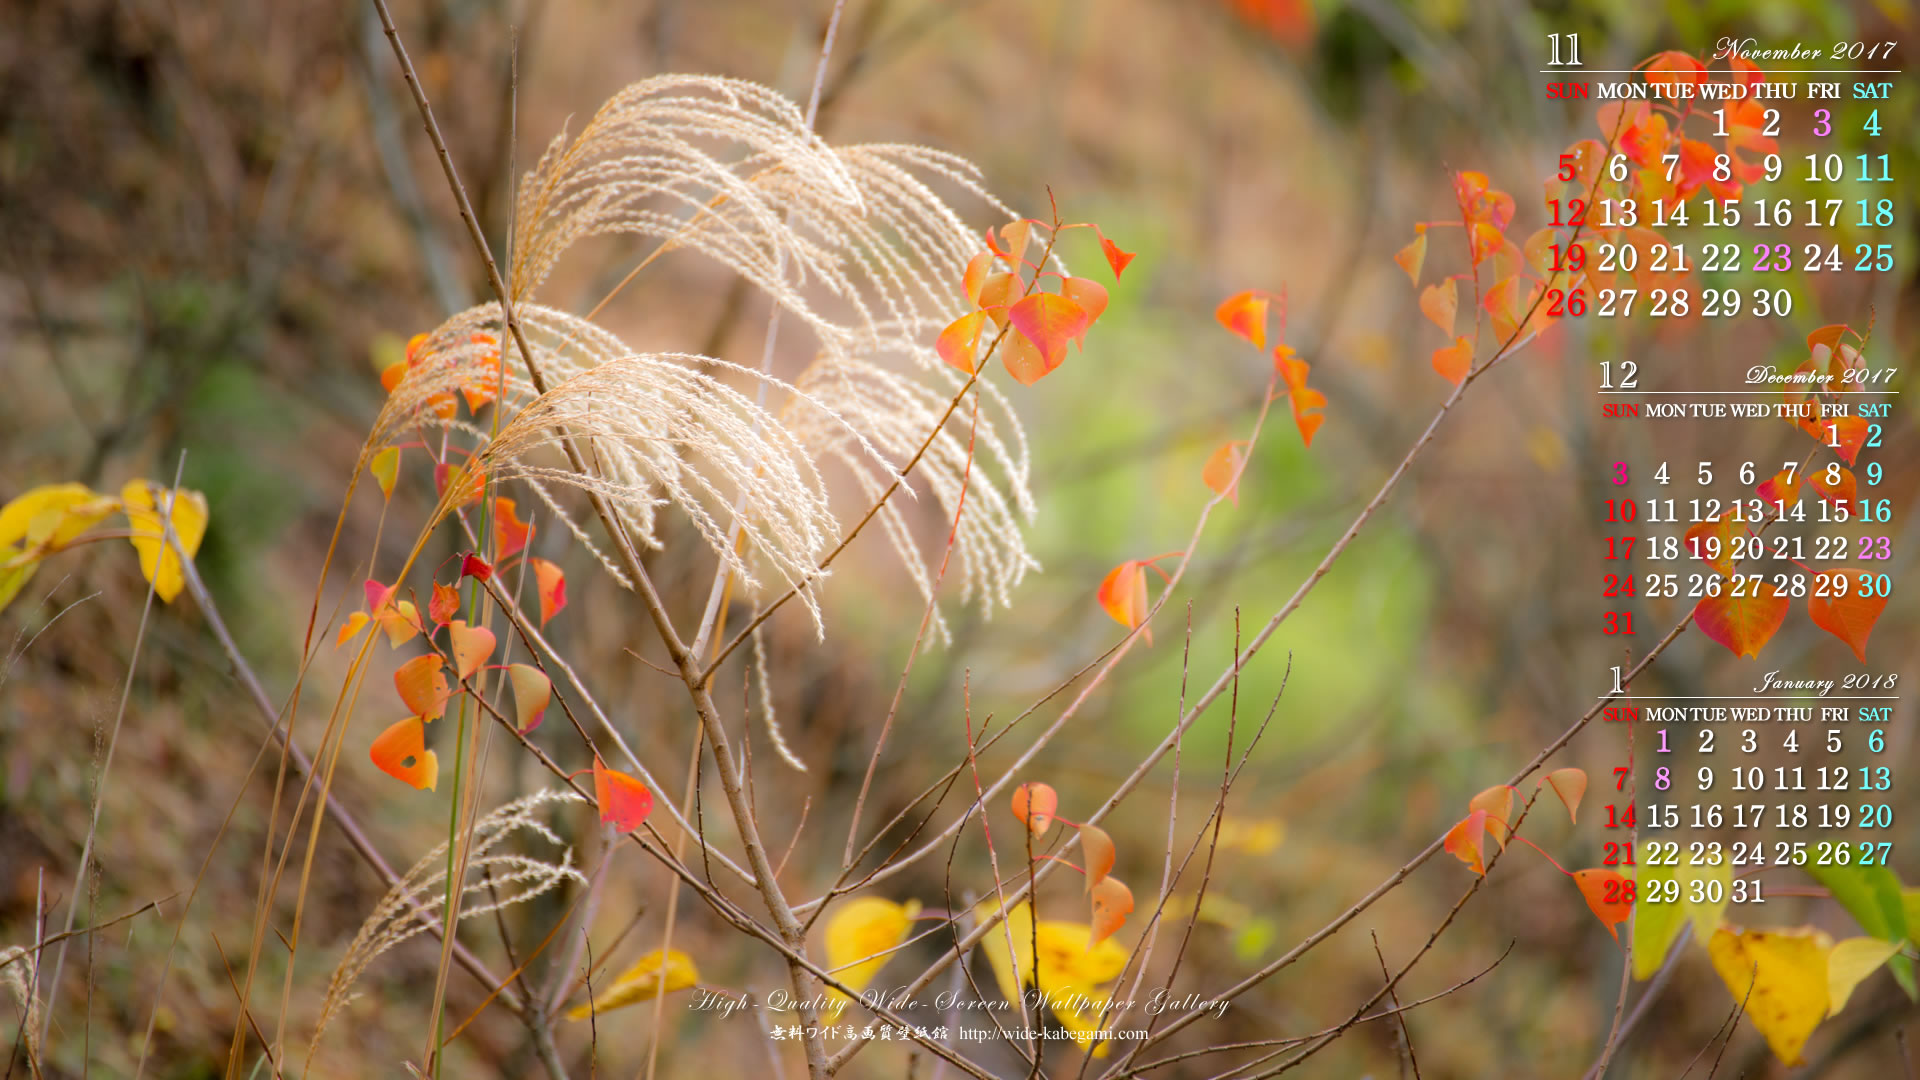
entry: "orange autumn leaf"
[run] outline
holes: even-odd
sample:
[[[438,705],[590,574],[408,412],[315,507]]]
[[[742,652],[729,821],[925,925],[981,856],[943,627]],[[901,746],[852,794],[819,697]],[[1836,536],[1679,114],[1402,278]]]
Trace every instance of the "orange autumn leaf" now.
[[[1109,303],[1109,294],[1107,289],[1097,282],[1090,279],[1077,277],[1065,277],[1062,282],[1060,293],[1086,311],[1086,325],[1075,339],[1084,348],[1086,329],[1091,327],[1105,311]]]
[[[443,671],[443,660],[439,655],[430,653],[416,657],[403,664],[395,671],[394,680],[398,694],[410,712],[421,719],[430,721],[442,716],[452,692]]]
[[[1451,336],[1454,330],[1458,304],[1456,281],[1451,277],[1438,284],[1425,287],[1419,298],[1419,306],[1422,313],[1445,333]]]
[[[969,303],[977,307],[981,304],[981,289],[989,273],[993,271],[996,261],[995,255],[990,252],[980,252],[971,258],[963,274],[962,283],[962,291]]]
[[[424,741],[424,721],[415,715],[395,723],[374,739],[370,747],[370,758],[381,770],[417,789],[433,790],[437,782],[437,757],[434,751],[426,749]]]
[[[1756,490],[1758,495],[1767,502],[1779,504],[1781,512],[1796,505],[1799,499],[1799,487],[1802,479],[1795,470],[1783,469],[1771,478],[1761,483]]]
[[[1479,792],[1469,802],[1469,811],[1486,811],[1486,830],[1502,848],[1511,827],[1515,802],[1515,790],[1508,785],[1496,785]]]
[[[1628,919],[1632,914],[1634,882],[1613,870],[1602,868],[1590,868],[1572,872],[1572,876],[1589,908],[1608,930],[1615,940],[1619,940],[1618,925]]]
[[[561,610],[567,605],[565,574],[557,565],[539,558],[530,558],[529,563],[535,573],[542,628]]]
[[[1466,337],[1456,337],[1452,345],[1436,349],[1431,356],[1431,364],[1436,372],[1456,385],[1471,371],[1474,355],[1473,343]]]
[[[1416,225],[1416,238],[1393,255],[1394,261],[1408,274],[1411,284],[1417,287],[1427,250],[1428,242],[1425,225]]]
[[[1265,349],[1269,301],[1267,294],[1254,291],[1243,291],[1227,298],[1216,308],[1215,317],[1222,326],[1261,349]]]
[[[1708,520],[1697,523],[1688,528],[1683,537],[1683,545],[1690,556],[1707,563],[1722,575],[1730,577],[1734,573],[1733,546],[1734,524],[1723,514]]]
[[[1009,306],[1017,299],[1022,283],[1020,278],[1009,272],[995,272],[987,275],[980,284],[979,305],[994,322],[998,329],[1007,326]]]
[[[493,555],[495,561],[502,561],[523,550],[530,540],[534,527],[518,518],[515,500],[507,497],[496,497],[494,501],[494,513],[493,524],[495,543]]]
[[[1116,848],[1110,835],[1098,826],[1084,825],[1078,828],[1085,865],[1086,889],[1089,893],[1109,875],[1116,861]]]
[[[986,312],[975,311],[960,317],[943,329],[936,341],[936,351],[943,361],[966,374],[973,375],[976,370],[976,356],[980,335],[987,319]]]
[[[1738,596],[1724,595],[1702,598],[1694,609],[1693,620],[1703,633],[1741,657],[1755,657],[1781,626],[1790,606],[1788,598],[1771,585],[1763,582],[1751,582],[1749,591]]]
[[[1004,367],[1013,378],[1023,385],[1032,385],[1054,368],[1048,365],[1042,353],[1021,334],[1012,334],[1003,339],[999,350]]]
[[[1087,947],[1092,948],[1112,935],[1124,923],[1126,916],[1134,910],[1134,899],[1129,888],[1117,878],[1108,875],[1091,888],[1091,936]]]
[[[1834,567],[1817,573],[1808,597],[1808,614],[1814,623],[1845,642],[1861,662],[1865,663],[1865,650],[1868,638],[1890,600],[1883,592],[1873,596],[1862,596],[1856,568]]]
[[[1816,430],[1809,432],[1827,445],[1849,466],[1853,466],[1870,433],[1870,424],[1865,418],[1858,416],[1839,416],[1835,417],[1824,417],[1814,422]]]
[[[1148,611],[1148,605],[1145,566],[1142,562],[1130,560],[1115,567],[1103,580],[1097,594],[1100,605],[1113,619],[1130,630],[1140,626]]]
[[[1675,50],[1669,50],[1655,55],[1644,67],[1646,81],[1650,84],[1700,84],[1709,81],[1706,65],[1699,59],[1686,53]]]
[[[1444,837],[1443,848],[1464,863],[1477,874],[1485,875],[1484,842],[1488,812],[1482,809],[1473,811],[1451,828]]]
[[[453,657],[458,677],[463,681],[469,678],[482,667],[491,655],[496,643],[494,634],[484,626],[470,626],[463,620],[455,620],[449,626],[450,651]]]
[[[1037,836],[1043,834],[1049,830],[1056,814],[1058,802],[1057,792],[1050,785],[1039,782],[1027,782],[1020,785],[1011,796],[1010,807],[1016,819],[1025,824],[1031,833]]]
[[[1006,258],[1009,263],[1018,266],[1022,260],[1031,235],[1032,221],[1022,219],[1002,225],[998,231],[1006,244],[1005,249],[997,252]]]
[[[1276,370],[1289,390],[1289,403],[1296,425],[1302,436],[1304,445],[1310,447],[1313,436],[1324,420],[1324,415],[1317,411],[1326,407],[1327,399],[1320,392],[1305,385],[1311,365],[1299,359],[1291,347],[1283,344],[1275,347],[1273,355]]]
[[[352,638],[371,621],[369,616],[363,612],[354,612],[348,616],[336,635],[335,648],[339,648]]]
[[[1476,267],[1504,247],[1509,242],[1499,229],[1487,222],[1476,222],[1469,233],[1471,262]]]
[[[1135,257],[1135,253],[1125,251],[1107,239],[1096,224],[1094,231],[1111,270],[1117,280],[1121,277],[1122,273]]]
[[[508,678],[514,700],[519,732],[525,734],[538,727],[551,700],[551,683],[548,677],[536,667],[526,664],[513,664],[508,667]]]
[[[1821,498],[1830,503],[1840,506],[1850,506],[1854,501],[1857,491],[1856,479],[1852,471],[1843,467],[1837,469],[1839,481],[1829,485],[1827,469],[1815,469],[1806,474],[1805,479]]]
[[[1217,448],[1208,458],[1202,470],[1202,481],[1217,494],[1230,498],[1237,506],[1237,485],[1245,455],[1246,441],[1230,441]]]
[[[637,829],[649,814],[653,804],[653,795],[639,780],[618,771],[607,768],[597,755],[592,769],[596,801],[599,805],[601,822],[613,824],[617,833],[624,835]]]
[[[1516,202],[1509,194],[1490,187],[1490,181],[1484,173],[1469,170],[1456,172],[1454,182],[1456,199],[1467,221],[1476,225],[1487,225],[1497,234],[1503,231],[1513,219],[1516,209]]]
[[[386,635],[391,647],[397,647],[423,631],[415,606],[410,601],[394,599],[397,587],[390,587],[368,579],[363,584],[369,616]],[[350,623],[356,631],[359,625]]]
[[[1068,343],[1082,337],[1091,320],[1086,308],[1067,297],[1052,293],[1035,292],[1014,303],[1008,313],[1008,318],[1018,333],[1036,346],[1049,373],[1064,360]]]
[[[1588,784],[1588,777],[1584,770],[1577,767],[1563,767],[1548,774],[1547,781],[1568,811],[1570,822],[1577,822],[1577,813]]]
[[[1844,324],[1828,324],[1809,333],[1805,340],[1810,352],[1824,345],[1830,350],[1838,345],[1850,328]]]
[[[452,586],[434,582],[432,589],[432,595],[429,605],[429,617],[436,626],[448,624],[458,612],[461,605],[458,591]]]

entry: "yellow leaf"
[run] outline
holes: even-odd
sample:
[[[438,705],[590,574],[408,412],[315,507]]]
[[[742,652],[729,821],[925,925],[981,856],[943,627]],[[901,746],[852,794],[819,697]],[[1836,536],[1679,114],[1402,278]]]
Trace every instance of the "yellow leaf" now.
[[[117,501],[77,483],[38,486],[0,506],[0,548],[10,547],[21,541],[26,549],[44,545],[49,548],[59,548],[119,507]]]
[[[1678,872],[1680,888],[1679,909],[1692,921],[1696,941],[1708,941],[1721,924],[1732,890],[1732,868],[1730,860],[1722,858],[1717,865],[1707,864],[1690,855],[1688,866]],[[1706,901],[1705,897],[1718,897],[1713,901]],[[1703,897],[1700,901],[1693,900],[1695,896]]]
[[[390,498],[396,484],[401,450],[397,447],[388,447],[374,454],[368,466],[384,496]]]
[[[1058,920],[1042,920],[1035,926],[1029,904],[1023,903],[1012,909],[1002,926],[995,926],[980,944],[986,951],[1004,1000],[1018,1003],[1021,986],[1034,984],[1037,955],[1038,983],[1048,1007],[1084,1050],[1092,1043],[1094,1057],[1104,1056],[1105,1044],[1092,1039],[1107,995],[1097,985],[1117,978],[1127,965],[1128,951],[1109,938],[1093,945],[1091,926]],[[990,899],[976,906],[975,917],[984,920],[998,911],[997,903]],[[1011,932],[1014,948],[1010,954],[1006,943]]]
[[[657,949],[643,955],[626,971],[588,1003],[574,1007],[566,1014],[570,1020],[578,1020],[651,999],[663,992],[669,993],[694,986],[700,980],[697,968],[689,956],[680,950],[670,949],[666,951],[663,971],[662,952]]]
[[[153,584],[156,593],[164,602],[171,602],[185,584],[179,556],[165,540],[165,532],[169,522],[181,548],[190,559],[196,553],[205,533],[209,515],[206,501],[202,493],[180,489],[170,492],[148,481],[135,479],[123,486],[121,497],[133,534],[130,540],[138,554],[143,576]]]
[[[1767,931],[1747,930],[1724,924],[1715,932],[1708,946],[1712,961],[1736,1002],[1745,1001],[1745,1014],[1766,1039],[1776,1056],[1786,1065],[1799,1065],[1805,1043],[1828,1011],[1830,992],[1828,976],[1832,939],[1812,927]]]
[[[1843,1009],[1855,988],[1902,948],[1900,942],[1861,936],[1844,940],[1834,946],[1829,957],[1828,972],[1829,1014],[1836,1014]]]
[[[1637,873],[1637,889],[1641,899],[1633,906],[1631,935],[1633,974],[1635,979],[1646,981],[1660,970],[1667,954],[1685,921],[1679,903],[1650,903],[1644,898],[1655,894],[1654,884],[1676,878],[1676,867],[1669,863],[1656,866],[1642,866]]]
[[[893,955],[892,951],[906,939],[921,906],[916,899],[902,904],[877,897],[861,897],[843,905],[829,921],[826,931],[826,951],[829,969],[843,984],[857,992],[863,990]],[[836,1017],[845,1005],[844,999],[836,999],[829,1010]]]

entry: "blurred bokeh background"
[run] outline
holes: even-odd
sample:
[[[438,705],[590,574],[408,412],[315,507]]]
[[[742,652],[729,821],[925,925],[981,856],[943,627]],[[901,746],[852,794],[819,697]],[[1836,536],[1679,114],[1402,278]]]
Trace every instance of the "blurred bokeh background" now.
[[[1432,419],[1448,388],[1426,360],[1441,341],[1392,258],[1418,221],[1451,215],[1450,171],[1477,168],[1517,196],[1520,238],[1543,222],[1539,186],[1564,146],[1595,134],[1591,103],[1546,101],[1537,74],[1548,32],[1578,32],[1593,67],[1628,68],[1659,49],[1704,50],[1725,34],[1771,42],[1899,39],[1912,27],[1907,3],[1305,0],[848,0],[817,123],[829,140],[918,142],[970,157],[1010,205],[1092,221],[1139,255],[1083,355],[1016,399],[1033,444],[1037,573],[990,620],[953,604],[954,641],[919,658],[867,821],[889,818],[963,756],[962,685],[976,718],[1013,716],[1114,641],[1092,592],[1114,563],[1183,546],[1202,501],[1201,462],[1252,422],[1268,363],[1212,323],[1213,305],[1244,287],[1288,292],[1287,334],[1332,404],[1310,451],[1279,415],[1166,617],[1036,765],[1075,817],[1105,797],[1176,716],[1188,602],[1193,680],[1205,685],[1230,662],[1236,611],[1247,637],[1281,607]],[[170,477],[178,459],[213,510],[199,565],[271,694],[293,687],[315,581],[360,443],[384,396],[376,374],[406,339],[487,292],[370,4],[8,0],[0,16],[0,495],[67,478],[112,491],[129,476]],[[1243,675],[1236,752],[1292,667],[1277,714],[1239,786],[1181,988],[1206,993],[1249,973],[1378,883],[1584,711],[1623,652],[1598,633],[1603,463],[1718,462],[1726,498],[1739,461],[1799,458],[1807,439],[1784,423],[1600,425],[1593,393],[1600,361],[1635,358],[1655,387],[1730,386],[1749,363],[1798,364],[1813,326],[1875,319],[1876,359],[1889,365],[1913,310],[1913,234],[1903,215],[1888,275],[1790,275],[1791,318],[1563,325],[1473,390],[1384,509]],[[64,554],[0,620],[0,944],[29,944],[42,888],[56,925],[79,890],[99,918],[174,896],[71,956],[54,1008],[47,1076],[132,1075],[172,922],[206,861],[155,1030],[150,1076],[216,1075],[238,1014],[225,967],[244,960],[272,780],[256,779],[215,847],[262,730],[191,601],[154,611],[101,809],[97,879],[76,885],[78,854],[147,588],[119,543]],[[497,247],[514,177],[557,131],[633,80],[673,70],[751,78],[805,100],[826,16],[825,0],[406,0],[395,8],[461,174]],[[1621,952],[1554,868],[1522,851],[1505,863],[1400,992],[1432,994],[1513,951],[1493,974],[1407,1018],[1427,1077],[1576,1076],[1593,1060],[1612,1016]],[[921,609],[892,559],[862,558],[833,577],[824,643],[797,613],[771,624],[774,698],[809,774],[785,771],[758,745],[757,792],[779,846],[808,807],[787,888],[810,896],[833,880],[850,807]],[[1183,1046],[1305,1034],[1340,1021],[1381,983],[1369,929],[1394,964],[1413,954],[1471,879],[1443,858]],[[1920,674],[1913,618],[1914,427],[1897,406],[1883,450],[1898,588],[1864,665],[1796,612],[1757,663],[1687,633],[1636,690],[1667,695],[1745,690],[1763,672]],[[661,654],[637,606],[554,528],[534,548],[569,568],[572,605],[553,630],[659,776],[681,775],[694,720],[676,686],[623,653]],[[757,363],[767,308],[720,272],[689,258],[626,290],[601,318],[630,342]],[[438,950],[424,938],[379,959],[312,1072],[396,1076],[418,1045]],[[290,1031],[305,1032],[332,964],[383,889],[331,834],[306,911]],[[1610,1076],[1673,1077],[1717,1031],[1733,1005],[1701,954],[1684,961]],[[1814,1038],[1802,1076],[1894,1076],[1911,1004],[1881,975]],[[360,718],[336,787],[399,866],[445,837],[446,798],[406,791],[365,761]],[[592,931],[617,970],[660,938],[669,892],[661,870],[630,850],[616,858]],[[741,1075],[767,1066],[751,1030],[668,1003],[660,1075]],[[688,894],[674,934],[713,986],[764,993],[786,979],[773,957],[732,937]],[[1158,880],[1170,773],[1164,765],[1108,822],[1137,896]],[[539,1069],[524,1029],[496,1010],[464,1034],[449,1062],[463,1077],[522,1076]],[[569,1064],[635,1076],[655,1035],[649,1007],[597,1031],[561,1027]],[[1223,704],[1185,742],[1182,836],[1202,820],[1229,741]],[[1308,1076],[1399,1076],[1398,1029],[1363,1026],[1309,1065]],[[651,559],[679,611],[704,599],[711,558],[688,532]],[[609,240],[545,299],[581,311],[624,271],[634,248]],[[1851,930],[1831,901],[1785,896],[1737,920]],[[1599,863],[1601,831],[1552,817],[1533,835],[1569,867]],[[1912,85],[1882,109],[1896,177],[1920,164]],[[1896,813],[1913,814],[1911,709],[1903,701],[1890,734]],[[1600,778],[1624,758],[1624,734],[1595,724],[1564,755]],[[392,566],[430,502],[418,484],[397,494],[380,541]],[[1787,1076],[1748,1026],[1728,1048],[1726,1075]],[[381,510],[364,485],[341,540],[352,563],[372,550]],[[943,906],[944,868],[932,859],[879,891]],[[537,942],[570,897],[554,895],[507,913],[517,940]],[[506,751],[488,778],[503,799],[543,779]],[[907,1076],[906,1050],[883,1045],[856,1059],[859,1076]],[[345,662],[322,649],[306,710],[322,715]],[[976,830],[955,854],[955,879],[988,880]],[[1642,601],[1645,626],[1663,632],[1685,613],[1676,601]],[[463,1018],[486,991],[455,971],[449,1013]],[[259,1001],[277,998],[286,953],[269,947]],[[561,823],[589,865],[599,853],[584,820]],[[508,970],[490,927],[469,925],[474,948]],[[1042,910],[1078,911],[1075,887],[1057,881]],[[880,981],[917,971],[931,944],[895,960]],[[797,371],[807,343],[795,332],[777,365]],[[923,506],[914,520],[936,544],[945,527]],[[1230,1060],[1200,1059],[1176,1075],[1211,1076]],[[1920,863],[1896,845],[1895,868],[1920,882]],[[997,776],[1019,734],[982,758]]]

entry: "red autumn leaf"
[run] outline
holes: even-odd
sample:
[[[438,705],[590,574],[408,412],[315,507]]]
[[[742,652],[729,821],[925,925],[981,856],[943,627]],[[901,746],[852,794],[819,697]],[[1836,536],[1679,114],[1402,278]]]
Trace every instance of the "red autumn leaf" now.
[[[459,678],[464,681],[469,678],[484,665],[494,649],[496,643],[494,634],[484,626],[470,626],[463,620],[455,620],[449,626],[450,649]]]
[[[395,723],[374,739],[370,747],[370,758],[381,770],[417,789],[433,790],[437,782],[437,757],[434,751],[424,748],[424,722],[416,715]]]
[[[398,586],[389,587],[368,579],[363,585],[370,617],[386,635],[391,647],[397,647],[423,631],[415,606],[410,601],[394,599]]]
[[[494,501],[494,525],[495,546],[492,554],[495,561],[502,561],[522,551],[530,540],[534,527],[518,518],[515,500],[505,497],[496,497]]]
[[[1577,812],[1588,784],[1588,777],[1584,770],[1577,767],[1564,767],[1548,773],[1547,781],[1568,811],[1570,822],[1577,822]]]
[[[1734,75],[1734,81],[1738,84],[1746,86],[1750,92],[1754,85],[1765,81],[1765,76],[1757,64],[1745,56],[1735,53],[1728,60],[1729,69]]]
[[[1058,800],[1057,792],[1050,785],[1039,782],[1027,782],[1022,784],[1013,792],[1010,802],[1011,809],[1016,819],[1025,824],[1031,833],[1037,836],[1046,833],[1052,824],[1057,810]]]
[[[1808,613],[1814,623],[1844,641],[1863,664],[1867,640],[1879,618],[1889,603],[1888,595],[1862,596],[1857,578],[1867,576],[1852,568],[1836,567],[1819,571],[1808,599]],[[1822,581],[1830,577],[1838,580]]]
[[[1486,810],[1475,810],[1452,827],[1445,836],[1443,845],[1445,850],[1460,860],[1477,874],[1485,875],[1484,843],[1487,815]]]
[[[1618,942],[1619,937],[1617,926],[1631,917],[1632,909],[1633,881],[1612,870],[1601,868],[1591,868],[1572,872],[1572,876],[1590,909]]]
[[[976,354],[981,331],[987,319],[986,312],[974,311],[960,317],[943,329],[936,341],[936,351],[944,362],[971,376],[976,370]]]
[[[1849,466],[1853,466],[1870,433],[1870,425],[1867,420],[1859,416],[1822,417],[1814,423],[1817,428],[1812,434],[1830,447]]]
[[[1741,187],[1734,182],[1715,179],[1717,151],[1710,144],[1682,137],[1679,151],[1677,196],[1684,198],[1705,186],[1719,198],[1737,198]]]
[[[1245,441],[1232,441],[1222,445],[1211,454],[1202,469],[1202,481],[1217,494],[1227,496],[1237,505],[1237,485],[1245,455]]]
[[[565,575],[557,565],[539,558],[531,558],[529,562],[535,574],[541,617],[541,625],[543,629],[553,616],[567,605]]]
[[[1108,264],[1117,281],[1135,257],[1135,253],[1124,251],[1105,237],[1096,224],[1094,229]]]
[[[1474,355],[1473,343],[1466,337],[1456,337],[1452,345],[1437,349],[1432,353],[1431,362],[1435,371],[1456,385],[1471,371]]]
[[[1806,474],[1805,479],[1821,498],[1832,504],[1849,508],[1857,495],[1857,484],[1854,474],[1848,469],[1840,467],[1836,470],[1839,476],[1838,482],[1829,484],[1827,470],[1816,468]]]
[[[1452,278],[1448,278],[1439,284],[1426,287],[1419,297],[1419,308],[1425,316],[1449,336],[1453,334],[1458,304],[1456,281]]]
[[[429,617],[435,625],[445,625],[458,613],[460,606],[459,592],[454,587],[435,582],[429,606]]]
[[[401,665],[395,672],[394,681],[401,700],[412,714],[426,720],[433,720],[443,716],[451,691],[443,670],[443,660],[438,654],[426,654],[414,658]]]
[[[1408,274],[1411,284],[1417,287],[1427,250],[1428,242],[1425,225],[1416,225],[1416,238],[1393,255],[1394,260]]]
[[[1109,294],[1107,289],[1097,282],[1090,279],[1077,277],[1065,277],[1062,282],[1060,294],[1085,309],[1088,329],[1104,313],[1109,303]],[[1086,328],[1075,339],[1084,348]]]
[[[1089,893],[1109,875],[1116,860],[1116,850],[1113,840],[1107,832],[1094,825],[1083,825],[1078,828],[1085,865],[1086,889]]]
[[[1798,501],[1801,478],[1796,470],[1782,469],[1771,478],[1761,483],[1755,491],[1766,502],[1779,504],[1781,508],[1792,508]]]
[[[1503,850],[1506,837],[1510,834],[1514,815],[1515,795],[1514,789],[1506,785],[1497,785],[1480,791],[1469,802],[1469,812],[1485,811],[1486,815],[1486,830]]]
[[[1088,945],[1090,949],[1112,935],[1124,923],[1126,916],[1134,910],[1134,900],[1129,888],[1117,878],[1108,875],[1091,888],[1091,935]]]
[[[1707,563],[1724,576],[1731,577],[1734,571],[1733,548],[1734,525],[1724,514],[1698,523],[1686,529],[1683,539],[1684,546],[1690,556]]]
[[[607,768],[596,754],[593,772],[596,801],[599,805],[601,822],[614,824],[616,832],[623,835],[637,829],[649,814],[653,805],[653,795],[639,780],[618,771]]]
[[[1738,596],[1726,595],[1701,598],[1693,613],[1694,623],[1708,636],[1741,657],[1755,657],[1781,626],[1790,606],[1787,597],[1765,582],[1751,582],[1751,590]]]
[[[962,282],[963,293],[970,304],[978,307],[981,302],[981,289],[988,274],[992,272],[997,258],[990,252],[980,252],[971,258],[964,272]]]
[[[548,677],[536,667],[526,664],[513,664],[508,667],[508,677],[514,700],[518,729],[522,733],[530,732],[538,727],[551,700],[551,683]]]
[[[1013,304],[1008,313],[1009,320],[1018,332],[1037,347],[1049,372],[1063,362],[1068,343],[1082,336],[1090,322],[1088,311],[1070,298],[1053,293],[1035,292]]]
[[[1100,605],[1111,617],[1129,630],[1139,626],[1149,610],[1148,606],[1145,567],[1142,562],[1130,560],[1115,567],[1103,580],[1097,594]]]
[[[1266,348],[1266,331],[1269,303],[1268,294],[1252,291],[1243,291],[1227,298],[1216,309],[1215,316],[1222,326],[1261,349]]]

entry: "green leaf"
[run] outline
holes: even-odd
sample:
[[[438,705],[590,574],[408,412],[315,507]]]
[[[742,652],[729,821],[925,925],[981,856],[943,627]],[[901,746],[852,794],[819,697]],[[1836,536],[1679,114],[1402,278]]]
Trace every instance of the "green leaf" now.
[[[1905,940],[1909,934],[1908,908],[1920,906],[1904,894],[1899,878],[1886,866],[1808,866],[1802,868],[1813,878],[1832,892],[1835,900],[1872,936],[1891,941]],[[1893,976],[1911,998],[1915,995],[1914,969],[1911,960],[1904,956],[1895,956],[1888,965]]]

